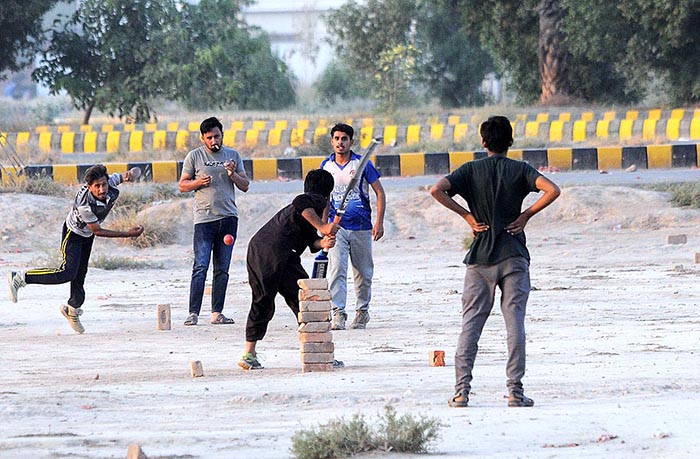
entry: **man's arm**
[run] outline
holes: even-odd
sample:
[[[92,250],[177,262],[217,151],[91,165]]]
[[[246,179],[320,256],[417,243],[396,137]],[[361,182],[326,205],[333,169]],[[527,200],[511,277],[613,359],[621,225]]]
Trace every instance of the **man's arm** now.
[[[301,214],[315,229],[325,236],[329,235],[333,236],[338,232],[339,226],[333,223],[326,223],[321,219],[313,208],[310,207],[303,210]]]
[[[183,172],[180,180],[178,184],[178,188],[180,192],[187,192],[194,191],[200,188],[209,186],[211,183],[211,176],[204,174],[199,177],[200,178],[195,179],[189,173]]]
[[[386,197],[385,192],[379,178],[371,185],[376,195],[377,203],[377,216],[376,221],[373,227],[373,240],[376,241],[383,237],[384,233],[384,228],[383,224],[385,215],[386,203]]]
[[[226,166],[227,172],[229,177],[237,188],[244,192],[247,192],[249,188],[250,182],[244,170],[240,172],[236,172],[237,165],[236,161],[229,160],[224,163],[225,168]]]
[[[478,222],[474,217],[474,215],[456,201],[446,192],[451,189],[451,184],[447,178],[443,177],[436,184],[431,187],[430,192],[431,196],[444,206],[457,214],[467,222],[475,233],[485,231],[489,229],[489,226],[483,223]]]
[[[137,237],[141,235],[145,229],[140,225],[132,228],[127,231],[121,231],[111,230],[104,228],[103,229],[99,223],[88,223],[87,225],[94,234],[95,236],[113,238],[118,238]]]
[[[538,190],[544,192],[537,200],[537,201],[520,214],[520,216],[513,222],[506,226],[506,231],[512,234],[517,234],[522,232],[530,218],[548,206],[560,196],[560,189],[557,185],[547,178],[543,176],[539,176],[536,180],[535,184]]]

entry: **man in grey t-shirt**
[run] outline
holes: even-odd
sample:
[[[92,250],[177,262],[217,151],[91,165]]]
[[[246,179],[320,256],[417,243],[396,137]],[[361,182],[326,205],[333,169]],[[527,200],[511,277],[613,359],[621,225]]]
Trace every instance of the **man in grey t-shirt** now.
[[[204,119],[200,126],[202,146],[189,152],[184,161],[179,187],[179,192],[194,192],[194,235],[193,239],[194,261],[190,288],[189,313],[184,325],[196,325],[200,313],[208,268],[213,253],[212,324],[231,324],[235,321],[222,315],[229,276],[228,272],[238,225],[238,213],[235,201],[235,190],[248,191],[250,182],[246,174],[241,156],[237,151],[223,147],[223,126],[216,117]]]

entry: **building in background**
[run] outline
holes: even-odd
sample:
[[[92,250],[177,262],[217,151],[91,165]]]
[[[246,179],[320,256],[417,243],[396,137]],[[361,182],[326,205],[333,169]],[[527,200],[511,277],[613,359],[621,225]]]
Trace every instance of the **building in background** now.
[[[339,8],[346,0],[257,0],[254,4],[243,8],[243,16],[246,23],[257,26],[266,31],[270,36],[273,50],[288,66],[301,85],[309,85],[315,81],[332,59],[332,49],[327,40],[327,32],[322,16],[331,10]]]

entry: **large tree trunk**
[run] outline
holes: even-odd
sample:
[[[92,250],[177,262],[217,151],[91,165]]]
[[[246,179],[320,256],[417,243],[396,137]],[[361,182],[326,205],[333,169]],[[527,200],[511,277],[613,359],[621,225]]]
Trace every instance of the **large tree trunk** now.
[[[559,28],[564,13],[559,0],[542,0],[538,8],[540,17],[539,24],[540,28],[538,48],[539,69],[541,82],[541,93],[540,102],[544,104],[559,104],[568,102],[571,93],[568,64],[570,55],[564,42],[566,38]]]

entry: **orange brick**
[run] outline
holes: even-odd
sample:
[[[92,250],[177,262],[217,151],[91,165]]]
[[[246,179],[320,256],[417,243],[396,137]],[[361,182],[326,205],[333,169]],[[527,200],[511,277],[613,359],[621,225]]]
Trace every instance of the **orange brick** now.
[[[298,323],[322,322],[326,322],[330,321],[330,313],[323,311],[325,312],[300,312],[298,315]]]
[[[330,322],[327,321],[323,322],[316,322],[300,323],[298,330],[301,333],[319,333],[328,332],[331,330],[331,326]]]
[[[334,352],[326,353],[307,353],[301,352],[301,360],[303,364],[313,364],[332,363],[334,359]]]
[[[203,369],[201,361],[191,361],[190,364],[191,373],[193,378],[200,377],[204,376],[203,371]]]
[[[332,332],[325,332],[323,333],[300,333],[299,338],[301,343],[315,343],[332,342]]]
[[[327,290],[299,290],[299,301],[327,301],[331,300],[331,293]]]
[[[300,279],[296,282],[300,288],[306,290],[328,290],[328,280],[325,278],[317,278],[313,279]]]
[[[301,344],[301,352],[306,353],[319,353],[334,352],[334,342],[307,342]]]
[[[333,367],[332,368],[332,363],[321,363],[313,364],[310,363],[306,364],[302,364],[302,372],[306,373],[311,372],[325,372],[332,371]]]
[[[330,313],[331,307],[331,301],[300,301],[299,308],[301,312],[317,312],[324,311]]]
[[[431,366],[445,366],[445,360],[444,362],[445,352],[441,350],[433,350],[435,351],[430,351],[429,356],[430,367]]]

